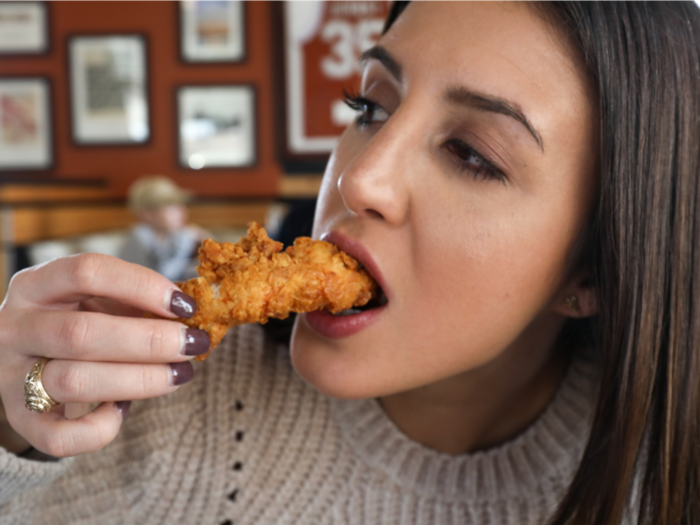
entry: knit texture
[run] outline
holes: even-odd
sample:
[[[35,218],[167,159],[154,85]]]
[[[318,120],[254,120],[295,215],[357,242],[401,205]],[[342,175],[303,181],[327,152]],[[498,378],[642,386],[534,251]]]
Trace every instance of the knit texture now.
[[[592,366],[580,358],[571,365],[560,388],[541,416],[519,437],[493,450],[455,457],[428,449],[406,438],[387,417],[376,400],[344,401],[325,397],[301,380],[291,368],[287,349],[266,343],[259,327],[248,325],[231,331],[220,348],[205,362],[197,366],[194,380],[171,395],[134,404],[117,439],[102,451],[54,463],[38,463],[0,452],[0,524],[209,524],[214,525],[291,524],[439,524],[521,525],[545,523],[565,491],[579,463],[590,425],[596,384]]]

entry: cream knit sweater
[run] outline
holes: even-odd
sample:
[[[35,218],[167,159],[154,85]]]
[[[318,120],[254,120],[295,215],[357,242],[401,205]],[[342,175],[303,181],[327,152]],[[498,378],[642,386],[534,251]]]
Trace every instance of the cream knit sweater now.
[[[248,326],[231,331],[221,348],[196,369],[195,380],[168,396],[134,404],[117,439],[102,451],[53,463],[43,463],[19,458],[0,449],[0,524],[194,524],[198,525],[305,524],[439,524],[521,525],[545,523],[574,473],[586,440],[595,388],[592,367],[581,359],[574,362],[550,405],[529,429],[512,441],[490,451],[456,457],[429,450],[403,436],[383,412],[375,400],[341,401],[325,397],[303,382],[292,370],[286,349],[265,343],[260,327]]]

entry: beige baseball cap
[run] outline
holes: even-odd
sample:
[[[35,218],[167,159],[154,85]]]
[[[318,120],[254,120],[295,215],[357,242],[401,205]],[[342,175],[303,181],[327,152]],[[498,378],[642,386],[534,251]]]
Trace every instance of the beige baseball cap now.
[[[134,211],[138,211],[173,204],[182,204],[190,200],[192,193],[176,185],[170,178],[163,176],[145,176],[135,181],[129,188],[128,201],[129,207]]]

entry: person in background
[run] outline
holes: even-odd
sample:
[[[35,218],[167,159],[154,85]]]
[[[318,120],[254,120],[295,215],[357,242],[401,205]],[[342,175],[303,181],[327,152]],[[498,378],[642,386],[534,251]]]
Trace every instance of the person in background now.
[[[190,192],[179,187],[169,178],[162,176],[146,176],[133,183],[129,190],[128,203],[138,222],[131,232],[120,253],[121,259],[147,267],[156,271],[172,281],[185,280],[196,276],[196,256],[199,245],[208,236],[205,231],[195,226],[186,225],[187,211],[185,204],[191,196]]]

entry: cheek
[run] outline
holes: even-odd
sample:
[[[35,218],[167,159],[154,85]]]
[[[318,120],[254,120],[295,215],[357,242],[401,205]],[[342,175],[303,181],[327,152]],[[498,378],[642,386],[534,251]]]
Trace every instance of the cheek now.
[[[438,250],[431,257],[429,248],[416,257],[417,290],[423,310],[438,311],[443,319],[464,319],[465,314],[476,325],[502,324],[509,319],[514,319],[515,310],[522,310],[525,318],[534,316],[533,308],[539,310],[550,298],[554,290],[561,265],[557,261],[547,260],[545,253],[538,253],[533,243],[516,235],[513,239],[493,238],[487,233],[485,239],[462,237],[464,243],[449,250]]]
[[[564,221],[549,220],[549,213],[526,213],[524,208],[520,213],[466,214],[459,220],[450,219],[450,228],[439,222],[432,228],[422,228],[416,238],[413,277],[405,307],[406,326],[420,326],[421,335],[459,353],[469,349],[468,360],[486,361],[501,352],[519,336],[533,320],[547,310],[565,280],[567,268],[567,256],[572,245],[572,237]],[[428,315],[432,322],[424,323]],[[429,223],[426,216],[422,222]]]

